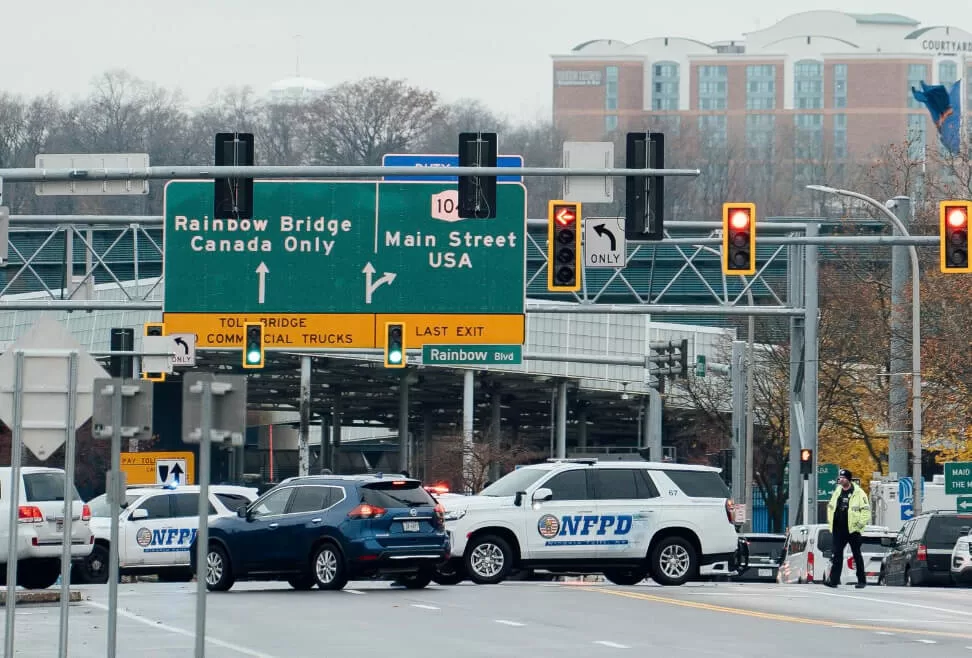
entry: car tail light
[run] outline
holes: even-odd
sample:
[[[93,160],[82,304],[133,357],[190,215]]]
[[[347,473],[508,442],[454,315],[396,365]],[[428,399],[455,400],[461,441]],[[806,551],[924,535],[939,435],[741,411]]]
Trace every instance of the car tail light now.
[[[815,560],[813,552],[809,552],[807,556],[806,579],[807,583],[811,583],[814,582],[814,574]]]
[[[727,499],[725,506],[728,521],[732,524],[735,524],[734,505],[733,501],[731,499]]]
[[[82,510],[81,521],[90,521],[91,517],[91,512],[90,508],[88,504],[84,504]]]
[[[855,567],[854,558],[850,556],[847,560],[847,565],[848,569],[854,569]]]
[[[18,521],[21,523],[42,523],[44,519],[41,510],[35,506],[19,506],[18,511]]]
[[[436,504],[434,510],[436,519],[436,523],[437,527],[444,527],[444,522],[445,508],[440,504]]]
[[[927,547],[924,545],[919,545],[917,552],[916,559],[919,561],[927,561]]]
[[[374,519],[379,518],[386,513],[385,509],[377,506],[366,504],[360,504],[348,513],[348,518],[353,519]]]

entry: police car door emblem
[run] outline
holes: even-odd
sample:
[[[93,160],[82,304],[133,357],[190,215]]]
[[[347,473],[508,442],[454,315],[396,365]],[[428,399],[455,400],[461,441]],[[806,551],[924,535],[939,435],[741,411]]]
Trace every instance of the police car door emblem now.
[[[556,536],[560,530],[560,520],[555,516],[548,514],[541,517],[538,522],[538,531],[541,536],[547,539],[550,539]]]
[[[409,510],[410,517],[411,516],[417,516],[417,510],[414,508],[413,508]]]

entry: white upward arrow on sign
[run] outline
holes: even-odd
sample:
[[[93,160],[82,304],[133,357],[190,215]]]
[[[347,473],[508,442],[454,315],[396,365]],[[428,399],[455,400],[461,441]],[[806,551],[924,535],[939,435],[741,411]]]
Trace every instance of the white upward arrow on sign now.
[[[261,262],[255,271],[258,275],[258,304],[264,304],[265,300],[265,290],[266,276],[269,272],[269,270],[265,263]]]

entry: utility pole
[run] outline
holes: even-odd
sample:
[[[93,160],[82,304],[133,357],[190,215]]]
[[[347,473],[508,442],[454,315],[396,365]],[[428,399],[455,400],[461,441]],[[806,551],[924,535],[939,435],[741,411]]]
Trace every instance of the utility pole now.
[[[907,246],[896,246],[892,248],[891,269],[890,346],[890,364],[888,424],[889,432],[889,473],[896,473],[900,477],[904,477],[909,473],[908,464],[909,448],[907,420],[908,408],[908,391],[905,376],[909,371],[906,337],[908,330],[909,312],[905,307],[904,292],[909,276],[909,254]],[[907,227],[910,221],[911,205],[909,197],[901,197],[891,208],[895,216]],[[894,235],[902,235],[901,231],[895,227]]]

